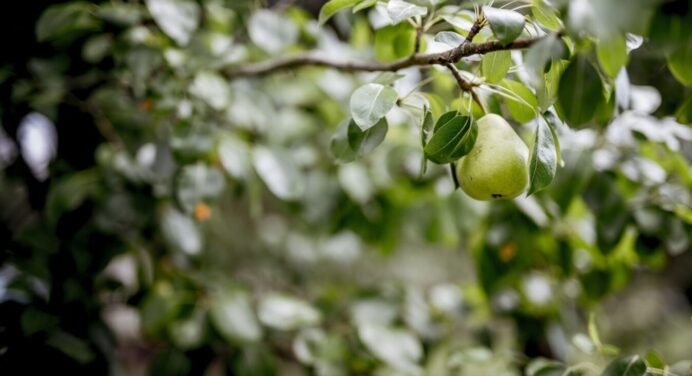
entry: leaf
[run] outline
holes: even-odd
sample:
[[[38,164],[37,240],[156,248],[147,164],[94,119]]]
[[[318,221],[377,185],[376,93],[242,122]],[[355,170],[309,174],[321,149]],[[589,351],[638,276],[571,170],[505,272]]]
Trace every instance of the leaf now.
[[[190,85],[189,90],[190,94],[204,101],[212,108],[216,110],[221,110],[225,108],[229,105],[231,98],[231,90],[226,80],[217,73],[214,72],[200,71],[196,75],[193,81]]]
[[[637,355],[633,355],[631,356],[621,357],[617,358],[611,362],[601,375],[603,376],[645,376],[647,373],[647,368],[643,359]]]
[[[258,316],[261,322],[265,325],[275,329],[284,330],[292,330],[317,325],[321,320],[321,313],[304,301],[291,297],[274,293],[271,293],[260,300]]]
[[[572,60],[563,73],[559,83],[557,103],[560,111],[569,125],[573,127],[577,127],[591,120],[594,116],[599,105],[601,105],[605,100],[603,96],[603,85],[597,72],[589,62],[584,57],[578,57]]]
[[[370,153],[384,140],[388,130],[388,124],[386,118],[382,118],[373,126],[365,131],[362,131],[353,120],[349,122],[348,131],[348,142],[350,147],[359,157]]]
[[[192,35],[198,27],[201,11],[197,2],[192,0],[146,0],[147,7],[157,25],[161,28],[163,32],[181,46],[187,45],[190,40]]]
[[[557,11],[552,7],[548,5],[542,0],[537,0],[531,9],[534,17],[540,24],[551,30],[558,30],[562,29],[562,23],[560,19]]]
[[[570,376],[574,374],[572,372],[566,373],[567,367],[564,363],[559,362],[542,358],[538,358],[530,362],[526,368],[525,372],[526,376]]]
[[[558,162],[557,159],[556,144],[550,126],[540,118],[537,125],[534,143],[529,164],[529,171],[530,185],[527,195],[528,196],[545,188],[554,180]]]
[[[257,342],[262,336],[262,330],[252,309],[248,295],[240,290],[236,291],[224,291],[211,294],[209,313],[212,323],[222,336],[226,340],[231,343],[238,343]]]
[[[481,71],[487,82],[494,83],[501,81],[507,73],[512,63],[511,55],[511,51],[496,51],[484,55],[481,61]]]
[[[434,163],[443,164],[454,162],[471,151],[475,143],[478,131],[476,122],[470,118],[465,116],[453,116],[452,119],[445,122],[437,128],[432,137],[424,149],[425,156]]]
[[[405,371],[415,369],[417,363],[423,355],[423,349],[417,337],[412,333],[406,330],[392,328],[379,324],[366,323],[358,326],[358,337],[369,351],[378,358],[393,368],[398,370]],[[411,373],[409,372],[402,372],[405,374]]]
[[[352,7],[356,5],[363,0],[330,0],[322,6],[319,13],[318,20],[318,24],[323,24],[331,18],[335,14],[339,11],[345,9]]]
[[[177,182],[177,197],[180,204],[187,213],[193,212],[195,207],[199,202],[215,198],[222,192],[225,186],[225,181],[222,174],[217,169],[209,167],[201,162],[183,167]]]
[[[537,116],[537,111],[538,103],[536,97],[530,89],[523,84],[519,82],[507,79],[501,81],[500,85],[510,91],[513,95],[505,95],[504,99],[511,116],[517,121],[521,123],[525,123],[533,119]]]
[[[87,200],[88,198],[96,193],[99,187],[99,181],[100,177],[96,170],[86,170],[64,176],[52,184],[48,193],[45,206],[45,213],[46,219],[49,224],[54,225],[68,212],[75,210]]]
[[[356,13],[362,10],[367,9],[377,4],[377,0],[360,0],[363,2],[361,2],[353,8],[352,13]]]
[[[457,47],[465,41],[465,37],[456,32],[450,31],[443,31],[436,34],[434,38],[434,42],[443,43],[451,47]]]
[[[609,77],[614,78],[616,77],[622,67],[626,66],[628,59],[628,54],[626,42],[623,36],[618,34],[608,39],[600,41],[597,45],[597,56],[600,64],[604,71]]]
[[[404,77],[404,75],[392,72],[382,72],[371,82],[384,85],[390,85],[397,81],[398,80]]]
[[[444,101],[437,95],[432,93],[422,93],[422,95],[426,100],[430,110],[432,113],[434,119],[442,115],[446,110],[446,105]]]
[[[421,142],[422,147],[425,147],[427,143],[434,126],[433,115],[427,106],[424,109],[424,114],[422,123],[421,128],[420,136]]]
[[[554,113],[550,111],[545,111],[542,116],[543,118],[548,124],[552,133],[556,148],[557,160],[557,166],[564,167],[564,162],[561,158],[560,143],[556,133],[556,129],[560,128],[564,129],[566,126]]]
[[[389,16],[393,23],[393,24],[397,24],[409,18],[418,16],[422,16],[426,15],[428,11],[427,8],[413,4],[407,2],[402,0],[390,0],[387,6],[387,11]]]
[[[166,207],[161,214],[161,230],[164,239],[168,245],[173,249],[189,255],[196,255],[200,253],[202,249],[202,236],[193,220],[177,210],[171,207]]]
[[[354,161],[357,157],[357,155],[350,147],[348,136],[348,128],[352,121],[351,119],[342,123],[339,128],[330,141],[330,151],[333,157],[339,161],[346,163]]]
[[[375,125],[379,120],[385,116],[394,105],[398,98],[396,91],[391,87],[373,83],[361,86],[353,93],[350,100],[350,109],[353,119],[358,126],[364,131]]]
[[[415,45],[416,32],[412,25],[408,23],[398,23],[400,24],[387,26],[380,29],[375,33],[375,40],[374,44],[375,52],[375,56],[378,61],[392,61],[406,56],[410,56],[414,51]]]
[[[69,34],[88,30],[96,28],[99,24],[98,20],[92,16],[91,11],[93,4],[82,2],[72,2],[70,3],[51,6],[42,13],[36,24],[36,36],[38,41],[41,42],[58,39]]]
[[[249,36],[253,43],[265,51],[271,54],[276,54],[282,52],[297,41],[299,36],[299,30],[297,25],[289,18],[272,11],[264,9],[254,12],[249,20],[248,27]]]
[[[567,49],[562,39],[550,36],[540,40],[529,48],[525,56],[524,65],[529,76],[529,82],[536,87],[540,85],[546,71],[546,66],[553,61],[558,59],[565,53]]]
[[[666,366],[665,362],[664,362],[659,354],[655,351],[649,351],[644,358],[648,366],[649,367],[654,369],[665,370]]]
[[[683,46],[678,49],[669,55],[667,59],[668,67],[675,78],[681,83],[686,86],[692,85],[692,49],[688,46]]]
[[[447,123],[455,117],[459,115],[460,114],[456,111],[450,111],[441,115],[435,123],[435,125],[432,132],[436,132],[441,126],[446,124]]]
[[[493,8],[488,6],[483,6],[483,13],[487,19],[495,36],[501,44],[506,45],[515,40],[523,31],[525,20],[523,15],[515,11],[504,9]]]
[[[255,169],[262,180],[267,186],[271,192],[279,198],[285,200],[293,200],[297,199],[302,195],[304,188],[304,179],[295,165],[292,159],[284,151],[275,149],[270,149],[264,146],[256,146],[253,151],[253,162]]]
[[[676,111],[675,113],[676,119],[679,123],[684,124],[692,124],[692,95],[688,95],[684,101]]]

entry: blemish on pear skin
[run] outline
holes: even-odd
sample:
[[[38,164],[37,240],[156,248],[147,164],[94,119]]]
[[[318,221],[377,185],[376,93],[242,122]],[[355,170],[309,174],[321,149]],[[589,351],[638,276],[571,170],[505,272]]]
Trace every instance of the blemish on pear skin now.
[[[493,193],[495,194],[491,194],[491,197],[497,199],[501,198],[504,196],[501,194]]]

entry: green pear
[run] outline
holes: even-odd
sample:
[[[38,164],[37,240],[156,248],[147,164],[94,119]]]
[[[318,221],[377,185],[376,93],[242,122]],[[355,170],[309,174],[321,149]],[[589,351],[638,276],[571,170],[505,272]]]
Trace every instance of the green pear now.
[[[478,200],[509,199],[517,197],[526,190],[529,182],[528,164],[529,154],[529,149],[504,118],[495,114],[488,114],[477,120],[478,135],[474,146],[470,153],[461,159],[457,164],[457,178],[462,189],[471,197]]]

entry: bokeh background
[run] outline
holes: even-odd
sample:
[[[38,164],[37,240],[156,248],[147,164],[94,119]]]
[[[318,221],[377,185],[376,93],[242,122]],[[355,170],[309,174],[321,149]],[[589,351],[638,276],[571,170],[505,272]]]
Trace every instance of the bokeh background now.
[[[377,9],[340,13],[322,27],[315,20],[323,1],[173,0],[83,2],[34,0],[0,4],[0,24],[4,52],[0,61],[0,363],[2,374],[32,374],[45,367],[74,374],[173,375],[520,375],[531,360],[542,357],[579,365],[585,374],[595,374],[616,355],[656,353],[668,364],[684,369],[692,357],[692,197],[690,89],[670,74],[665,55],[692,39],[689,1],[609,1],[605,0],[553,1],[565,23],[582,7],[598,10],[584,30],[633,21],[628,66],[615,79],[609,108],[584,128],[558,127],[562,161],[555,182],[543,192],[511,201],[477,202],[455,189],[446,167],[430,165],[425,175],[420,175],[419,113],[414,106],[397,106],[388,114],[389,128],[385,141],[369,154],[357,156],[337,150],[352,91],[378,74],[349,74],[326,68],[306,68],[258,78],[227,79],[224,72],[234,66],[317,49],[337,59],[384,60],[399,57],[408,48],[385,33]],[[401,71],[393,85],[399,95],[428,101],[437,115],[460,99],[454,78],[443,69],[415,67]],[[529,144],[536,123],[516,121],[502,100],[481,90],[492,111],[505,115]],[[473,21],[461,16],[445,25],[460,32]],[[512,74],[521,77],[522,53],[515,52]],[[447,5],[472,13],[471,2],[448,1]],[[423,40],[427,49],[441,48],[431,34]],[[473,72],[478,61],[469,58],[459,67]],[[493,38],[487,27],[477,39]]]

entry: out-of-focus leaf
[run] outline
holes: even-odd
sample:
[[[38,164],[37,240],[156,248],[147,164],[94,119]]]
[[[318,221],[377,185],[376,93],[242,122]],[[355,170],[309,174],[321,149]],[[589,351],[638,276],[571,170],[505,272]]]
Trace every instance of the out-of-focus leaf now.
[[[597,72],[589,62],[584,57],[576,57],[565,70],[560,80],[558,91],[558,98],[559,110],[563,114],[566,121],[571,127],[578,127],[590,121],[594,116],[599,105],[606,101],[603,96],[603,86],[600,77]]]
[[[196,255],[200,253],[202,249],[203,241],[202,236],[195,223],[191,218],[171,207],[167,207],[162,211],[160,221],[162,234],[168,246],[175,250],[182,252],[188,255]]]
[[[212,294],[210,302],[210,315],[211,321],[215,327],[225,339],[231,343],[237,343],[256,342],[262,337],[262,330],[252,309],[249,298],[246,293],[239,291],[222,291]]]
[[[201,11],[200,7],[196,1],[190,0],[146,0],[146,5],[154,20],[164,33],[180,45],[187,45],[196,29],[198,28]]]
[[[601,376],[645,376],[647,373],[647,369],[646,364],[642,358],[637,355],[620,357],[612,361],[604,371]]]
[[[401,0],[390,0],[387,4],[387,11],[390,18],[395,25],[409,18],[419,16],[423,16],[427,14],[427,8],[420,6]]]
[[[321,321],[321,313],[304,301],[294,298],[277,294],[269,294],[261,299],[259,307],[259,319],[265,325],[278,330],[292,330],[315,325]]]
[[[54,5],[46,9],[41,15],[36,25],[36,36],[39,42],[53,40],[65,37],[75,33],[91,30],[96,28],[99,24],[98,20],[92,16],[92,4],[85,2],[78,1],[58,5]]]
[[[95,356],[91,348],[81,339],[71,334],[62,331],[58,331],[50,335],[46,341],[46,345],[50,346],[62,352],[75,360],[81,364],[85,364],[91,361]]]
[[[51,188],[47,196],[46,209],[46,214],[48,222],[52,224],[56,224],[60,217],[67,212],[75,209],[80,205],[91,195],[95,193],[98,188],[99,176],[95,170],[87,170],[64,177],[56,182]]]
[[[605,73],[612,78],[616,77],[621,68],[627,64],[628,58],[627,47],[625,39],[622,35],[615,35],[610,38],[600,41],[597,45],[597,55],[599,62]]]
[[[356,5],[363,0],[330,0],[324,4],[320,10],[318,20],[319,24],[323,24],[331,18],[335,14],[339,11],[345,9],[352,7]]]
[[[358,327],[358,335],[360,339],[371,352],[377,357],[395,369],[405,372],[411,372],[417,370],[417,364],[423,354],[422,347],[416,336],[405,330],[392,328],[376,324],[365,324]]]
[[[531,9],[533,15],[536,20],[542,25],[551,30],[560,30],[563,26],[558,13],[553,7],[549,5],[543,0],[539,0],[534,2],[534,4]]]
[[[376,31],[374,44],[375,56],[377,60],[386,62],[395,60],[410,55],[414,52],[415,44],[416,32],[412,25],[408,23],[399,23],[399,24],[384,27]]]
[[[177,185],[177,198],[182,207],[188,212],[192,212],[199,202],[216,198],[223,190],[225,186],[225,181],[221,172],[200,162],[196,164],[183,167],[178,178]]]
[[[692,85],[692,49],[689,45],[680,48],[670,54],[667,59],[668,67],[675,78],[681,83],[686,86]]]
[[[290,19],[270,10],[263,9],[256,12],[252,15],[249,21],[248,30],[252,42],[270,54],[276,54],[281,52],[297,41],[299,34],[298,27]]]
[[[542,358],[539,358],[532,361],[528,365],[525,372],[526,376],[571,376],[575,374],[572,372],[565,373],[567,366],[563,363],[555,361]]]
[[[284,152],[280,150],[272,149],[262,146],[256,146],[252,154],[254,167],[260,177],[264,182],[272,193],[283,200],[294,200],[299,198],[303,192],[304,188],[304,181],[302,175],[290,157]]]
[[[197,73],[189,89],[190,93],[206,102],[211,107],[217,110],[220,110],[226,108],[230,102],[231,94],[230,88],[226,80],[216,73],[204,71]]]
[[[364,131],[377,124],[379,120],[383,118],[395,104],[398,98],[396,91],[391,87],[373,83],[361,86],[353,93],[350,100],[350,111],[354,122]]]
[[[655,369],[661,370],[665,370],[666,366],[665,362],[663,361],[661,357],[657,352],[653,351],[649,351],[644,358],[648,367]]]

